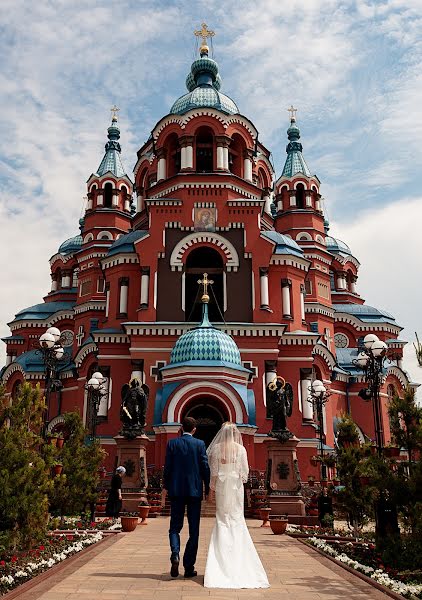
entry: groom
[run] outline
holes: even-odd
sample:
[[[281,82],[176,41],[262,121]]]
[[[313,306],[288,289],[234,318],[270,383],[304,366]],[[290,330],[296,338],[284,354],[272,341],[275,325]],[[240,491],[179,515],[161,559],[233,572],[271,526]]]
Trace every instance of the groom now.
[[[170,439],[167,445],[164,472],[164,487],[168,493],[171,505],[171,514],[169,534],[171,553],[171,576],[176,578],[179,574],[180,533],[183,526],[185,507],[187,507],[187,514],[189,526],[189,537],[183,558],[184,577],[195,577],[197,573],[194,568],[198,547],[200,515],[204,484],[205,488],[205,498],[209,495],[210,471],[204,442],[193,437],[196,430],[196,420],[187,416],[182,423],[183,434],[180,438]]]

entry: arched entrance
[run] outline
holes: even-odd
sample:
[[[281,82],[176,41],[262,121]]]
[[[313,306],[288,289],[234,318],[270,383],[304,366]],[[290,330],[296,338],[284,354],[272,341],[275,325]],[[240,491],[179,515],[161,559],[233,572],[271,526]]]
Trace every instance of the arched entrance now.
[[[187,408],[184,417],[188,416],[194,418],[197,423],[197,429],[194,437],[201,439],[204,441],[207,447],[220,429],[223,422],[229,420],[225,408],[220,405],[214,398],[199,398]]]
[[[204,272],[208,273],[209,277],[214,283],[209,287],[210,300],[208,307],[210,322],[220,322],[223,320],[224,306],[224,278],[223,273],[224,269],[223,260],[220,254],[215,249],[204,246],[190,252],[186,260],[185,275],[185,318],[189,321],[201,321],[202,313],[202,304],[201,300],[202,290],[202,286],[198,286],[198,280],[202,278]]]

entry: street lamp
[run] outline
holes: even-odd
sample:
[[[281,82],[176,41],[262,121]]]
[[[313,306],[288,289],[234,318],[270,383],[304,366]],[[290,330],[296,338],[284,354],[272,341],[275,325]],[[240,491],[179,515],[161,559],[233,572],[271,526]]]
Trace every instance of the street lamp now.
[[[319,435],[319,448],[321,463],[321,479],[327,479],[327,468],[323,461],[324,461],[324,426],[323,407],[327,402],[331,393],[324,385],[321,380],[315,379],[309,388],[308,402],[312,404],[313,408],[317,415]]]
[[[388,348],[386,343],[382,341],[374,334],[367,334],[363,341],[363,348],[353,363],[363,371],[365,375],[365,382],[369,386],[359,392],[359,396],[366,401],[373,400],[374,423],[376,447],[378,455],[382,455],[384,440],[380,399],[380,389],[382,385],[384,364]]]
[[[43,333],[35,343],[38,352],[42,354],[44,366],[45,380],[45,391],[46,411],[45,424],[49,423],[50,413],[50,399],[52,391],[58,391],[62,388],[62,384],[60,380],[57,376],[57,368],[59,363],[63,360],[64,350],[61,344],[61,331],[56,327],[50,327]]]
[[[87,427],[93,441],[96,437],[96,431],[98,411],[100,406],[101,400],[107,393],[106,384],[106,378],[97,370],[91,377],[85,385],[85,389],[87,390]]]

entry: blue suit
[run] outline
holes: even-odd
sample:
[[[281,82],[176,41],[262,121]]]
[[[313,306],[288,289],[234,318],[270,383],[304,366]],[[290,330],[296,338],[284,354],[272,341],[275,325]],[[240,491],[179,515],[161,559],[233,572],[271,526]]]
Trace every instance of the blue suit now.
[[[171,514],[169,536],[172,555],[180,555],[180,532],[183,527],[184,515],[186,506],[189,526],[189,539],[187,543],[183,559],[185,570],[193,569],[196,559],[199,536],[199,525],[203,490],[205,486],[205,495],[209,494],[210,471],[204,442],[186,433],[182,437],[170,440],[167,445],[164,472],[164,486],[167,490],[171,505]]]

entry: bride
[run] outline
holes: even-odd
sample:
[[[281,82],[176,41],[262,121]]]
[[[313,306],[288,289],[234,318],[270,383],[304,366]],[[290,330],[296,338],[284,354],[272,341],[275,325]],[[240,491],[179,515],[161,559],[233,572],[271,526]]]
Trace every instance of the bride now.
[[[243,484],[247,481],[249,469],[246,450],[243,445],[241,434],[234,423],[224,423],[207,450],[211,474],[211,490],[215,492],[216,508],[216,521],[211,537],[204,578],[204,587],[209,588],[268,588],[269,584],[266,574],[248,531],[244,517],[244,491]]]

